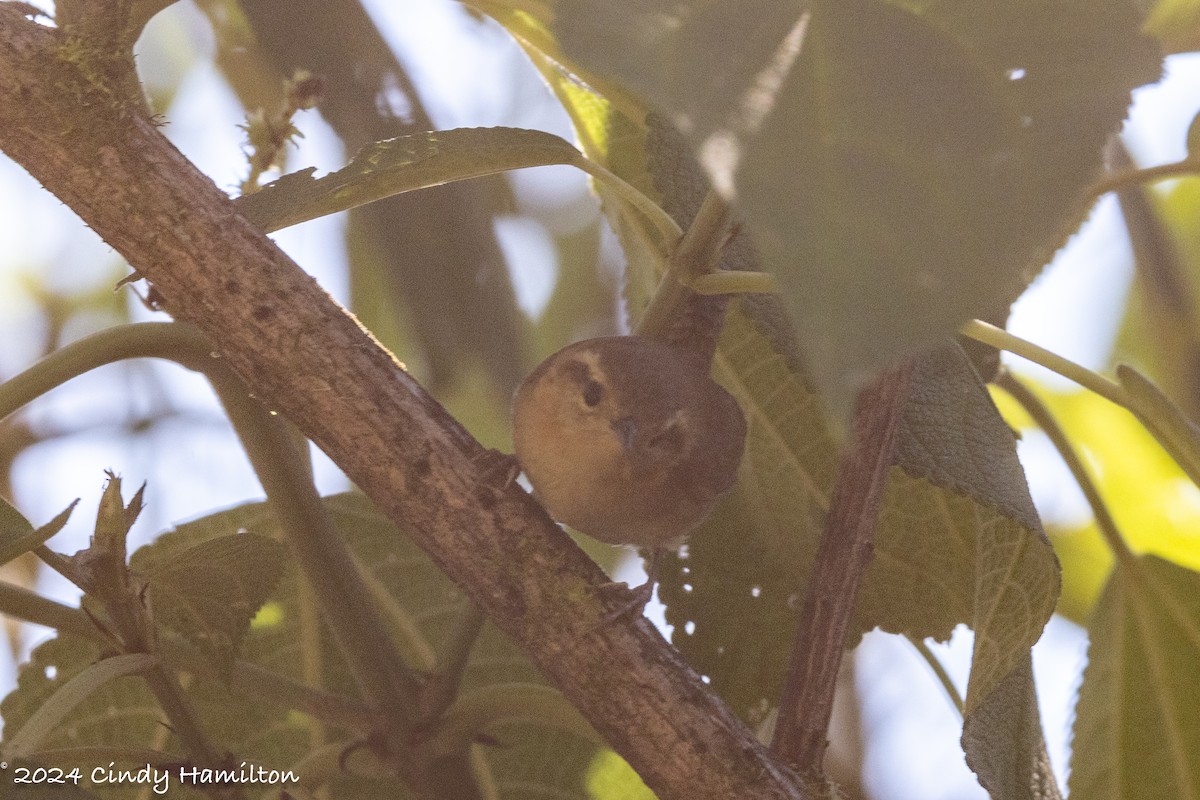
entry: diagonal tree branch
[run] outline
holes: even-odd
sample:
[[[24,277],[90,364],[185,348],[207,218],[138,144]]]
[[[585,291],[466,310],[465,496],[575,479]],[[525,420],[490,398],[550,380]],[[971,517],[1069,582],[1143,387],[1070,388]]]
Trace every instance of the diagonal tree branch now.
[[[206,331],[223,357],[258,397],[296,422],[396,523],[401,524],[473,601],[503,628],[663,799],[804,798],[808,796],[644,619],[598,626],[607,611],[593,588],[607,579],[520,488],[491,485],[476,442],[326,292],[242,217],[224,194],[177,151],[136,108],[61,54],[66,43],[59,31],[30,22],[14,4],[0,3],[0,147],[78,214],[156,286],[175,315]]]

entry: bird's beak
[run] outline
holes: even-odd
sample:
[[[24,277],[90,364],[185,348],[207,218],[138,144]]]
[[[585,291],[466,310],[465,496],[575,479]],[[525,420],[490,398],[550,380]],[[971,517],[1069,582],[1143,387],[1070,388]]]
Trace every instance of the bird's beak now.
[[[638,430],[637,423],[630,417],[623,417],[613,422],[611,426],[625,450],[631,449],[634,443]]]

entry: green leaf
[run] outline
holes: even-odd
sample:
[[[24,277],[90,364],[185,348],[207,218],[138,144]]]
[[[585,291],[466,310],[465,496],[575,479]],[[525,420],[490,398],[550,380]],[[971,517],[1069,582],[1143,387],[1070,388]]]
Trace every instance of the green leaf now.
[[[611,751],[606,751],[598,756],[591,766],[587,778],[588,796],[590,800],[613,800],[618,797],[624,800],[656,800],[655,796],[628,764],[615,753]]]
[[[1058,800],[1061,796],[1045,748],[1032,670],[1032,660],[1028,650],[1013,670],[995,685],[984,703],[965,717],[962,741],[969,765],[993,799],[1024,798],[1031,800]]]
[[[39,547],[59,532],[65,525],[79,500],[77,499],[48,523],[34,530],[31,524],[15,509],[0,497],[0,564],[4,564]]]
[[[220,749],[273,769],[297,769],[306,788],[331,779],[331,797],[406,799],[412,795],[396,780],[375,775],[345,774],[338,767],[338,754],[356,744],[356,734],[322,725],[319,736],[330,756],[322,759],[313,748],[314,724],[308,717],[241,688],[215,677],[211,669],[198,669],[187,675],[186,689],[204,728]],[[427,671],[465,605],[465,598],[416,545],[359,495],[343,495],[325,499],[339,531],[362,566],[413,668]],[[316,609],[310,606],[291,560],[285,560],[283,577],[241,640],[241,658],[312,686],[356,698],[357,689]],[[538,723],[523,719],[499,721],[486,731],[503,746],[475,750],[502,798],[528,797],[531,791],[571,800],[585,800],[584,777],[598,748],[591,740],[563,732],[561,719]],[[123,680],[109,683],[88,697],[43,741],[43,748],[98,746],[154,749],[184,757],[150,692],[141,681]],[[237,552],[229,540],[276,540],[277,524],[261,502],[221,512],[179,526],[132,555],[131,566],[149,575],[170,574],[171,588],[225,585],[226,567],[195,579],[194,584],[176,572],[201,568],[206,545],[228,569]],[[61,635],[38,647],[18,674],[18,687],[0,705],[8,735],[19,730],[57,688],[100,658],[96,644],[78,637]],[[473,650],[462,682],[464,695],[501,684],[547,684],[506,635],[487,623]],[[220,623],[222,616],[185,591],[178,618]],[[107,800],[133,800],[144,787],[88,787]],[[357,746],[347,761],[352,773],[370,761],[366,750]],[[206,796],[173,783],[171,797],[192,800]],[[249,557],[262,568],[260,543],[255,542]]]
[[[315,179],[313,167],[283,176],[259,191],[236,199],[240,211],[256,225],[269,232],[409,191],[522,168],[555,164],[580,165],[580,151],[559,137],[539,131],[505,128],[478,128],[420,133],[374,143],[361,150],[345,168]]]
[[[1195,0],[1158,0],[1153,6],[1145,24],[1145,32],[1159,39],[1168,53],[1180,53],[1200,49],[1200,3]]]
[[[169,556],[151,551],[131,564],[132,569],[143,571],[148,586],[147,596],[154,622],[174,632],[214,664],[220,675],[227,676],[241,641],[254,617],[275,588],[286,564],[287,550],[283,544],[252,533],[239,533],[205,541]]]
[[[145,681],[131,676],[101,685],[74,707],[65,721],[41,741],[41,749],[72,748],[91,745],[139,747],[162,750],[170,749],[169,728],[164,727],[163,716]],[[85,673],[102,657],[99,647],[94,641],[71,634],[60,635],[36,647],[18,673],[17,687],[0,704],[0,714],[5,722],[5,746],[60,690]],[[127,786],[117,789],[92,785],[90,780],[82,780],[79,788],[95,792],[97,796],[130,800],[138,797],[145,787]],[[34,758],[38,764],[69,769],[81,767],[86,778],[97,764],[63,763]],[[186,800],[202,800],[206,795],[178,786],[171,795]],[[251,720],[250,704],[243,704],[239,710]]]
[[[947,351],[925,365],[916,381],[920,390],[906,414],[896,468],[891,472],[873,562],[859,597],[854,636],[878,625],[888,631],[945,640],[959,623],[974,626],[982,643],[978,652],[976,694],[986,696],[989,686],[1013,669],[1037,637],[1054,607],[1059,570],[1030,503],[1009,431],[959,353]],[[749,423],[747,449],[738,486],[695,535],[681,558],[664,564],[663,593],[677,645],[745,717],[759,723],[777,697],[791,642],[778,631],[792,631],[820,531],[836,464],[836,449],[823,424],[819,405],[786,350],[763,335],[761,313],[747,313],[745,301],[733,304],[722,339],[716,375],[740,401]],[[1009,581],[991,586],[988,576],[1007,576]]]
[[[1200,707],[1194,701],[1194,689],[1200,678],[1200,574],[1150,555],[1119,565],[1106,587],[1090,624],[1089,663],[1085,671],[1075,721],[1070,792],[1072,800],[1144,800],[1200,798]]]
[[[555,6],[564,50],[592,71],[625,81],[681,127],[718,186],[731,182],[741,214],[765,261],[778,275],[816,382],[848,411],[852,389],[895,360],[938,344],[969,319],[1005,309],[1081,218],[1086,187],[1100,174],[1102,146],[1126,114],[1130,89],[1158,78],[1160,57],[1152,42],[1140,37],[1136,15],[1124,0],[1078,0],[1050,5],[1030,0],[954,3],[814,2],[798,55],[789,49],[804,5],[755,0],[734,5],[713,0],[597,3],[565,0]]]
[[[91,695],[110,682],[120,678],[144,672],[157,663],[157,657],[148,654],[137,653],[109,657],[91,665],[74,676],[45,700],[18,731],[6,736],[5,757],[18,758],[27,757],[37,750],[49,732]]]

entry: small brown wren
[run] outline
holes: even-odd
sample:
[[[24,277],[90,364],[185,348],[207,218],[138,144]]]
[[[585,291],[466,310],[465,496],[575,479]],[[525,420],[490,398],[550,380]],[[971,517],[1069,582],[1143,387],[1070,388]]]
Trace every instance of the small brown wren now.
[[[733,486],[744,447],[747,423],[735,399],[709,376],[709,359],[685,348],[641,335],[589,339],[567,346],[542,362],[521,384],[514,399],[513,432],[516,456],[539,500],[553,518],[602,542],[658,549],[677,545],[710,514],[719,497]]]

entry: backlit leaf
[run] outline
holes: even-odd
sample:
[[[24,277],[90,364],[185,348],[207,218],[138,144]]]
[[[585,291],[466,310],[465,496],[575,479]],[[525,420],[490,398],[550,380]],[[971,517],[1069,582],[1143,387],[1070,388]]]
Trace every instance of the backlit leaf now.
[[[1007,786],[1053,783],[1043,760],[1040,728],[1024,703],[1014,715],[1003,713],[1014,689],[1032,698],[1032,685],[1022,668],[1053,607],[1058,582],[1057,565],[1030,504],[1011,435],[962,356],[944,354],[925,379],[925,415],[909,419],[904,469],[893,469],[875,563],[862,596],[855,632],[882,625],[887,629],[946,639],[957,623],[975,624],[981,633],[971,700],[976,722],[970,748],[1013,744],[1018,755],[1006,764],[980,763],[981,779],[1003,795]],[[764,719],[777,697],[804,584],[820,532],[837,456],[837,441],[803,370],[799,342],[782,306],[775,299],[746,296],[731,304],[715,365],[715,375],[740,401],[751,429],[738,485],[675,559],[665,560],[660,587],[675,643],[742,715],[754,723]],[[614,108],[578,85],[559,98],[581,97],[574,115],[587,153],[628,180],[639,180],[648,166],[665,207],[682,225],[692,218],[707,184],[679,144],[680,139],[653,117],[616,137],[611,121]],[[627,295],[635,319],[661,270],[661,253],[641,260],[642,242],[614,224],[630,261],[626,284],[644,288]],[[756,268],[753,247],[741,233],[728,245],[721,263],[727,268]],[[704,74],[720,74],[727,49],[711,53]]]
[[[1150,553],[1193,570],[1200,570],[1200,492],[1132,414],[1089,391],[1056,392],[1032,384],[1091,469],[1092,476],[1132,551]],[[1087,620],[1112,567],[1112,555],[1093,523],[1081,525],[1049,524],[1049,532],[1063,565],[1063,593],[1058,611],[1082,624]],[[1013,424],[1028,430],[1031,423],[1016,416],[1008,417]]]
[[[1195,0],[1158,0],[1153,5],[1145,24],[1145,32],[1158,38],[1168,52],[1177,53],[1200,49],[1200,3]]]
[[[221,674],[226,675],[252,620],[274,589],[285,567],[287,551],[284,545],[253,533],[241,533],[208,540],[166,557],[162,554],[156,559],[152,550],[143,551],[143,557],[134,559],[130,568],[143,572],[148,584],[147,599],[155,622],[175,632],[214,663]]]
[[[406,659],[416,671],[430,670],[436,652],[462,612],[466,599],[417,546],[359,495],[325,498],[338,529],[380,596]],[[236,670],[232,687],[203,670],[189,676],[186,688],[204,727],[219,749],[274,769],[296,768],[304,781],[314,777],[319,759],[301,768],[312,746],[313,722],[303,714],[278,706],[258,693],[239,688]],[[223,618],[187,592],[227,574],[204,569],[202,555],[211,550],[215,562],[234,560],[240,543],[255,542],[248,562],[273,548],[259,545],[278,537],[277,525],[261,502],[225,511],[184,524],[133,555],[134,566],[150,574],[169,574],[174,591],[184,594],[175,619],[181,627],[195,619],[221,625]],[[297,680],[354,698],[358,690],[314,608],[306,606],[294,565],[287,559],[282,580],[241,640],[241,658]],[[487,732],[503,746],[479,749],[502,798],[516,800],[535,790],[566,799],[586,800],[585,777],[598,748],[589,740],[563,733],[559,726],[520,721],[498,723]],[[137,678],[123,678],[106,685],[83,702],[43,744],[44,748],[96,746],[158,749],[182,758],[180,747],[146,685]],[[62,634],[37,648],[19,673],[18,686],[0,705],[7,736],[18,730],[54,691],[101,656],[94,642]],[[508,683],[546,684],[512,642],[490,624],[485,624],[464,676],[463,691]],[[407,790],[393,779],[340,774],[336,755],[359,740],[357,734],[322,725],[321,738],[333,750],[333,796],[409,798]],[[145,787],[86,787],[106,800],[140,797]],[[173,782],[170,796],[190,800],[207,796]],[[186,568],[203,573],[189,580],[177,573]],[[348,762],[352,769],[361,768],[353,756]]]
[[[1200,797],[1200,709],[1193,699],[1200,674],[1200,574],[1152,555],[1118,565],[1098,604],[1090,624],[1089,663],[1085,671],[1075,721],[1070,791],[1072,800],[1151,800]]]
[[[1124,117],[1131,89],[1158,77],[1160,56],[1154,44],[1140,36],[1137,14],[1122,0],[1074,0],[1050,5],[1026,0],[954,3],[854,0],[850,2],[610,2],[560,1],[556,25],[567,53],[591,71],[622,80],[679,125],[718,186],[728,183],[766,264],[777,272],[816,381],[848,411],[852,389],[898,358],[937,345],[968,319],[1007,307],[1082,216],[1084,190],[1100,173],[1102,146]]]

